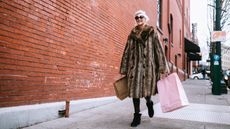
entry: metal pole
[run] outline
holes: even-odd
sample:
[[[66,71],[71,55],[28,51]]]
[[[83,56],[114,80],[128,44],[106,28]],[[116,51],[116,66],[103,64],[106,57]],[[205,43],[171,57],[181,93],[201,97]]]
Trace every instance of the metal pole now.
[[[222,71],[221,64],[221,43],[219,42],[214,43],[216,44],[216,49],[215,53],[212,57],[214,62],[213,63],[213,73],[216,73],[213,76],[213,83],[212,90],[212,94],[216,95],[220,95],[221,93],[221,75]],[[221,31],[221,27],[220,23],[221,17],[221,0],[216,0],[216,16],[215,27],[215,31]]]

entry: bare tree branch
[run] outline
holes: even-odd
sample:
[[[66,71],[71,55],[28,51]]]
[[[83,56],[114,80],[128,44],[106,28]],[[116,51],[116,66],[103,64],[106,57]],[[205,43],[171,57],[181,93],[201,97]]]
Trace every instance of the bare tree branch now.
[[[221,14],[221,29],[222,29],[227,26],[230,22],[228,21],[230,21],[229,16],[230,18],[230,1],[228,0],[221,0],[221,11],[222,9]]]
[[[230,0],[221,0],[221,30],[223,30],[227,32],[230,30]],[[216,0],[207,0],[208,4],[208,15],[207,13],[208,19],[207,17],[208,21],[208,23],[207,27],[208,25],[209,34],[210,34],[207,39],[207,41],[209,40],[209,42],[207,42],[207,45],[209,47],[216,47],[214,46],[210,46],[212,45],[211,42],[211,33],[213,30],[215,26],[215,12],[216,14],[215,6]],[[230,50],[230,49],[227,49],[227,51]],[[230,39],[228,39],[225,41],[229,40],[230,40]],[[212,51],[211,48],[210,51]]]

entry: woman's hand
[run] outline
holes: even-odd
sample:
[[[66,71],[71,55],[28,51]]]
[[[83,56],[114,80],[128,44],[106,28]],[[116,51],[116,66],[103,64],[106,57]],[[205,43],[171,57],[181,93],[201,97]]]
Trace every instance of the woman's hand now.
[[[163,79],[169,75],[166,73],[161,73],[160,75],[160,79]]]
[[[169,71],[166,70],[165,72],[160,74],[160,79],[163,79],[169,75]]]

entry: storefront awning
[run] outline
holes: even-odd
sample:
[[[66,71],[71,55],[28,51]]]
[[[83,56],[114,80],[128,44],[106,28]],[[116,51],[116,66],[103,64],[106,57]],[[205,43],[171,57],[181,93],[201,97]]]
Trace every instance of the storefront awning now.
[[[197,53],[194,53],[190,52],[186,54],[188,55],[187,56],[190,61],[197,61],[201,60],[201,55]]]
[[[189,40],[190,39],[185,38],[185,52],[188,52],[186,53],[190,52],[197,53],[195,52],[200,52],[200,47],[196,44]]]

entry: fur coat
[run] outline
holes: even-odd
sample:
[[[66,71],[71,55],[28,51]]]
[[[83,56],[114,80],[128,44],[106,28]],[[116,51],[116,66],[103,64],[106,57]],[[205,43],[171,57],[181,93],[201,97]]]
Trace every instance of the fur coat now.
[[[128,38],[125,49],[123,53],[123,54],[120,67],[120,74],[126,75],[128,79],[129,97],[136,98],[140,98],[148,96],[155,95],[157,91],[156,86],[157,81],[160,79],[160,73],[164,73],[166,70],[168,66],[167,65],[165,56],[160,42],[158,38],[158,35],[156,31],[152,26],[146,25],[145,25],[143,29],[139,30],[137,27],[133,28]]]

